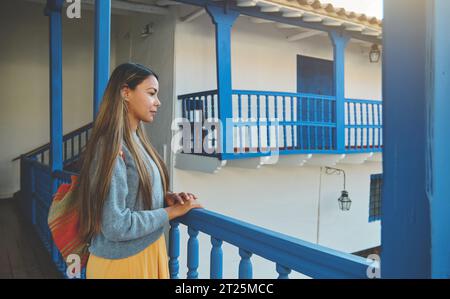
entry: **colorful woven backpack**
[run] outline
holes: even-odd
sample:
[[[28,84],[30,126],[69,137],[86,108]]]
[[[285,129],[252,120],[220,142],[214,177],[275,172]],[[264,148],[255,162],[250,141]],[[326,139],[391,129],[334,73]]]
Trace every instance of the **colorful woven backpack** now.
[[[52,235],[54,243],[59,250],[66,263],[68,262],[68,257],[73,254],[78,255],[80,259],[80,265],[83,269],[86,265],[89,257],[88,244],[81,240],[79,233],[79,216],[78,209],[76,209],[76,199],[74,195],[74,189],[76,188],[78,181],[78,176],[72,175],[70,184],[61,184],[53,198],[48,215],[48,225]],[[121,150],[118,154],[124,159],[123,151]]]
[[[82,241],[79,237],[79,216],[78,211],[75,207],[75,203],[74,188],[76,187],[78,180],[78,176],[71,176],[71,183],[60,185],[54,197],[49,210],[48,219],[48,223],[55,245],[59,250],[65,262],[67,262],[67,258],[72,254],[76,254],[80,257],[81,267],[85,266],[89,257],[88,244]]]

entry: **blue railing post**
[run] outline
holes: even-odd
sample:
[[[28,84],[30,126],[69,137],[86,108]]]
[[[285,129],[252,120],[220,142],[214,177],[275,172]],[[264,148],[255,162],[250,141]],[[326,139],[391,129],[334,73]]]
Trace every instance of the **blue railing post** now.
[[[220,158],[224,154],[230,153],[231,155],[234,151],[233,146],[233,127],[229,128],[226,125],[226,119],[232,119],[232,86],[231,63],[231,29],[235,21],[240,14],[225,7],[221,7],[210,4],[206,5],[206,9],[212,20],[215,25],[216,43],[216,59],[217,79],[218,99],[219,103],[218,112],[219,120],[221,121],[219,146]]]
[[[31,192],[30,190],[31,180],[31,175],[30,173],[31,169],[28,162],[26,160],[25,156],[22,156],[19,161],[20,161],[20,190],[21,194],[20,201],[21,210],[25,213],[27,220],[31,220],[31,200],[30,202],[31,196],[30,197]]]
[[[223,260],[222,241],[212,236],[211,237],[211,243],[212,245],[210,263],[210,278],[213,279],[220,279],[222,278],[223,270]]]
[[[276,266],[276,270],[278,274],[279,274],[278,279],[289,279],[289,274],[291,273],[291,269],[287,267],[280,265],[282,264],[277,263]]]
[[[32,163],[27,162],[30,173],[30,191],[29,195],[31,207],[31,215],[30,213],[31,218],[31,222],[35,227],[37,223],[36,220],[36,205],[35,190],[36,192],[35,181],[36,177],[35,174],[35,170],[34,165],[30,164]]]
[[[450,186],[448,182],[448,170],[450,166],[450,160],[448,155],[450,151],[449,119],[450,111],[450,105],[448,98],[450,91],[450,80],[448,75],[450,71],[450,40],[448,31],[442,29],[450,27],[450,23],[447,14],[450,9],[450,2],[445,0],[428,1],[427,17],[432,33],[433,38],[429,43],[434,64],[426,73],[431,77],[426,80],[430,84],[427,88],[428,95],[434,95],[434,99],[429,97],[427,105],[428,111],[428,142],[427,155],[428,183],[431,208],[431,253],[432,257],[431,272],[432,278],[450,279],[450,206],[449,202]]]
[[[109,77],[110,59],[110,47],[111,25],[111,1],[99,0],[95,0],[95,56],[94,79],[94,106],[93,104],[94,121],[98,112],[102,98],[108,82]]]
[[[188,243],[188,258],[187,263],[188,269],[187,278],[190,279],[194,279],[198,278],[198,273],[197,271],[199,263],[199,242],[197,237],[199,233],[200,232],[190,227],[188,229],[189,238]]]
[[[180,240],[179,223],[175,221],[171,221],[170,223],[171,227],[169,233],[169,265],[170,277],[173,279],[178,279],[179,267],[179,263],[178,258],[180,254]]]
[[[252,253],[243,249],[239,248],[239,254],[241,258],[241,260],[239,264],[239,279],[252,279],[253,275],[252,264],[250,259],[252,255]]]
[[[49,16],[49,35],[50,39],[49,43],[50,55],[50,172],[52,173],[63,168],[63,143],[62,98],[62,23],[62,18],[61,13],[63,2],[62,0],[48,0],[45,11],[46,15]],[[50,242],[52,257],[55,262],[58,260],[58,250],[52,241]],[[57,179],[51,179],[51,195],[55,194],[57,190]]]
[[[333,45],[334,59],[334,78],[333,82],[334,86],[334,94],[336,97],[336,125],[337,123],[336,132],[336,150],[339,152],[345,152],[345,50],[350,39],[350,38],[342,33],[335,31],[331,31],[329,35]]]

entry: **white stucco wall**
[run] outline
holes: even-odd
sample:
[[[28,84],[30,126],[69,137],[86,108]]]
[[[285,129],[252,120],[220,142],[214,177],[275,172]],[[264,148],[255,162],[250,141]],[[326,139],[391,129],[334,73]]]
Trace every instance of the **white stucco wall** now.
[[[48,17],[44,16],[43,11],[44,5],[22,0],[4,0],[0,12],[0,34],[2,38],[0,42],[0,89],[2,90],[0,116],[0,198],[11,197],[13,193],[19,190],[19,161],[11,162],[13,158],[49,142],[50,119],[49,112],[49,74]],[[72,131],[92,121],[93,95],[94,20],[92,11],[82,10],[81,19],[69,19],[63,16],[63,127],[64,133]],[[116,59],[115,16],[113,16],[111,48],[111,65],[114,66]]]
[[[175,169],[173,178],[175,191],[189,191],[197,194],[206,208],[220,213],[311,242],[317,243],[319,193],[321,199],[319,244],[347,252],[353,252],[380,245],[380,222],[368,223],[370,175],[381,172],[381,163],[371,163],[360,165],[336,165],[347,171],[347,188],[354,203],[350,212],[340,212],[337,202],[342,186],[343,177],[323,175],[320,185],[320,167],[280,167],[274,166],[253,170],[231,167],[225,167],[216,174],[209,174]],[[296,92],[297,54],[332,60],[332,46],[326,35],[289,43],[285,37],[293,32],[277,28],[272,24],[254,24],[245,17],[240,17],[234,25],[232,33],[232,73],[234,89],[261,90]],[[216,74],[214,28],[208,15],[204,15],[190,23],[177,23],[175,43],[176,95],[207,90],[216,89]],[[381,99],[381,64],[369,64],[368,53],[363,53],[359,44],[351,42],[346,51],[346,98]],[[224,277],[232,278],[237,277],[239,257],[237,248],[224,243]],[[200,234],[200,277],[209,277],[209,255],[211,244],[208,236]],[[258,257],[253,257],[254,278],[267,278],[276,277],[275,265]],[[187,232],[182,225],[180,271],[182,278],[187,274],[186,260]],[[293,273],[292,278],[303,277]],[[180,116],[180,106],[175,112]]]

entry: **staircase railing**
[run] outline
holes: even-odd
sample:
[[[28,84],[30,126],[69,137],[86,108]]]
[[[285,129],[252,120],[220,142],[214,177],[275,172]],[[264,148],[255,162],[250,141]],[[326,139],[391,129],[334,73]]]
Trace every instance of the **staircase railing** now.
[[[86,145],[94,123],[90,123],[86,125],[63,136],[63,157],[64,165],[70,164],[72,162],[78,159],[81,152]],[[13,159],[13,161],[19,160],[23,157],[32,157],[36,160],[45,165],[49,165],[50,159],[49,152],[50,154],[50,143],[47,143],[41,146]]]

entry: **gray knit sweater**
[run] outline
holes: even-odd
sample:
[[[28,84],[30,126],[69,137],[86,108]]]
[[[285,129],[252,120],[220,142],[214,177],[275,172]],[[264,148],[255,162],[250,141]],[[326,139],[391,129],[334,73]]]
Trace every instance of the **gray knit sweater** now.
[[[90,253],[100,257],[111,259],[119,259],[132,256],[143,250],[158,239],[162,234],[165,226],[169,221],[168,215],[164,208],[163,190],[160,172],[154,162],[144,149],[135,132],[134,137],[144,155],[144,160],[151,175],[153,195],[152,210],[144,210],[142,206],[142,201],[138,192],[139,180],[135,162],[128,149],[123,142],[122,148],[124,155],[124,159],[118,156],[114,168],[110,188],[103,211],[102,225],[101,233],[94,237],[91,242],[89,249]]]

